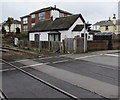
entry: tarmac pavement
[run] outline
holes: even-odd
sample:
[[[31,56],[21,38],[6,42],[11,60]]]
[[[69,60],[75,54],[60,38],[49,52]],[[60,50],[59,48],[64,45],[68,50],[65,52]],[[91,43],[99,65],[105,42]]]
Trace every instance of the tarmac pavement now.
[[[52,83],[57,85],[57,83],[59,87],[63,88],[73,94],[83,98],[102,98],[103,95],[103,97],[112,98],[117,98],[118,94],[118,57],[116,53],[117,51],[111,52],[113,51],[107,52],[109,51],[103,51],[105,52],[100,52],[80,54],[71,54],[63,55],[55,57],[43,58],[31,60],[27,59],[16,62],[11,63],[16,65],[19,67],[24,67],[24,69]],[[10,66],[3,64],[3,70],[8,68]],[[5,86],[7,91],[7,86],[8,84],[5,78],[5,83],[4,88]],[[106,53],[108,54],[112,53],[114,55],[106,55]],[[10,72],[8,76],[5,75],[5,77],[7,77],[9,79]],[[58,82],[59,82],[61,83],[61,87],[60,85]],[[68,87],[66,86],[70,86],[70,90]],[[19,72],[13,71],[14,72],[18,73]],[[17,77],[16,75],[14,78],[14,80],[16,76]],[[23,81],[27,79],[22,80]]]

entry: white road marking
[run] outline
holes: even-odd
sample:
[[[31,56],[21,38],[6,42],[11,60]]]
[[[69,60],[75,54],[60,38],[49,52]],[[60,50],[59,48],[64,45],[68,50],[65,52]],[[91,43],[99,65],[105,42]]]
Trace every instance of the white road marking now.
[[[21,68],[25,68],[37,66],[39,65],[39,66],[47,63],[37,63],[39,64],[28,65],[20,67]],[[8,68],[10,69],[6,69],[0,70],[0,72],[10,71],[11,70],[15,70],[15,68]]]
[[[56,58],[60,56],[52,56],[54,57],[49,57],[39,58],[39,60],[42,60],[47,59]]]
[[[76,60],[79,59],[83,59],[91,57],[94,57],[99,56],[104,54],[98,54],[100,55],[95,55],[85,56],[77,58],[75,58]]]
[[[41,63],[30,65],[26,65],[19,68],[27,68],[36,66],[40,66],[44,64],[45,65],[49,64],[49,62],[47,63]],[[9,69],[4,69],[0,70],[0,72],[10,71],[11,70],[15,70],[15,68],[7,68]]]
[[[13,61],[9,63],[21,62],[27,61],[31,59],[24,59],[23,60]]]
[[[109,56],[118,57],[118,55],[116,54],[105,54],[103,55]]]
[[[60,60],[62,61],[57,61],[53,62],[54,64],[64,62],[70,61],[68,60]]]
[[[11,71],[16,69],[14,68],[8,68],[10,69],[6,69],[0,70],[0,72]]]

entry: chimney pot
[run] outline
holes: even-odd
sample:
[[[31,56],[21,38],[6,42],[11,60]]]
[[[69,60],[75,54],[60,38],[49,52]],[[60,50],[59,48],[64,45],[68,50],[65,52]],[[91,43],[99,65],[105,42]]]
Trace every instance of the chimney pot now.
[[[56,5],[54,5],[55,10],[56,9]]]
[[[109,21],[111,21],[111,18],[109,16]]]
[[[116,14],[113,14],[113,19],[116,19]]]

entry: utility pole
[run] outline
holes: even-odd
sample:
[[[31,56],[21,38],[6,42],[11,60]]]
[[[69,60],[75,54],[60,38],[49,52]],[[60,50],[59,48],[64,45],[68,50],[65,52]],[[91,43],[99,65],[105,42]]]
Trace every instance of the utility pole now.
[[[86,23],[84,23],[84,54],[86,52],[87,48],[87,34],[88,36],[87,32],[88,34],[89,22]]]
[[[40,41],[40,37],[41,33],[38,33],[39,37],[39,54],[40,52],[40,48],[41,50],[40,45],[41,47]]]
[[[86,23],[84,21],[84,54],[86,51]]]

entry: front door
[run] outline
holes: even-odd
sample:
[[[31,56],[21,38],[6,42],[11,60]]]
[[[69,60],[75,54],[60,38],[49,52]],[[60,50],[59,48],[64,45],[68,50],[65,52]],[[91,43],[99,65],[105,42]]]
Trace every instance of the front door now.
[[[39,39],[39,35],[37,34],[35,34],[35,41],[37,41],[38,43]]]

